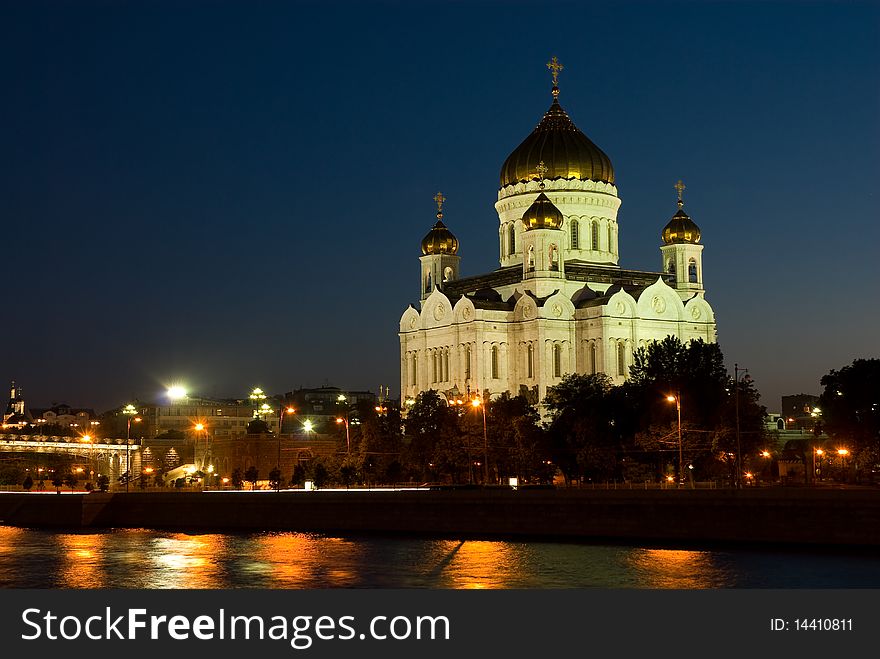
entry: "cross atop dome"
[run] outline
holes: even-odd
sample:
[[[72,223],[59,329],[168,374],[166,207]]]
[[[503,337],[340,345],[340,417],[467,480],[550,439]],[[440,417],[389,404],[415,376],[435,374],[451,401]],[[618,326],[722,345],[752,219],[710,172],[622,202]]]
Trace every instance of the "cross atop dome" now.
[[[551,72],[553,84],[552,93],[555,99],[559,96],[558,79],[559,72],[563,70],[564,66],[558,62],[558,58],[554,55],[546,65]]]
[[[678,195],[678,200],[677,202],[680,209],[683,205],[683,192],[686,187],[680,178],[674,187],[677,191]]]
[[[443,214],[442,210],[444,202],[446,201],[446,198],[439,190],[433,198],[437,205],[437,218],[442,219]]]

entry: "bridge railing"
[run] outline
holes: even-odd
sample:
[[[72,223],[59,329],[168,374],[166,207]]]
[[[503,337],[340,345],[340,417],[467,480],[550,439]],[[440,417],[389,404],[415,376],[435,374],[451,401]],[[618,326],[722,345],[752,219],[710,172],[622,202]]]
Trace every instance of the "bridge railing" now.
[[[0,438],[0,443],[14,443],[19,445],[30,444],[35,446],[67,444],[73,446],[102,446],[125,447],[127,443],[133,448],[142,446],[143,440],[139,439],[113,438],[98,437],[93,441],[85,442],[78,436],[60,436],[30,435],[7,433],[1,433]]]

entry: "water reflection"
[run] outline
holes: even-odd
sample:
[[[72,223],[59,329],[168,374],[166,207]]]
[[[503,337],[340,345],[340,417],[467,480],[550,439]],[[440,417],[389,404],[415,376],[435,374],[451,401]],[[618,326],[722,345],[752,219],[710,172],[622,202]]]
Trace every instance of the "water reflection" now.
[[[830,555],[743,551],[700,551],[616,546],[492,541],[362,537],[344,538],[301,533],[231,534],[182,534],[139,529],[81,533],[63,533],[0,526],[0,586],[40,588],[377,588],[546,588],[597,587],[614,588],[839,587],[880,587],[880,557],[864,555]]]
[[[731,576],[725,568],[719,564],[712,551],[699,551],[658,549],[637,549],[632,551],[628,561],[637,574],[640,587],[670,589],[697,589],[729,587],[736,584],[731,582]]]

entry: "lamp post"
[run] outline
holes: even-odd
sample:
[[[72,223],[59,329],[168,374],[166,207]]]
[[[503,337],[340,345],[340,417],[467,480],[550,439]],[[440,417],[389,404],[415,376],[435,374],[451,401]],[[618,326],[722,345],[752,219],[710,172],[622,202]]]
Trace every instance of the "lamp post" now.
[[[748,369],[740,369],[735,362],[735,421],[737,446],[736,463],[736,484],[737,488],[742,488],[741,477],[742,473],[741,454],[740,421],[739,414],[739,400],[740,376],[746,376],[748,373]]]
[[[336,417],[336,423],[340,424],[344,423],[346,432],[347,455],[350,455],[350,424],[348,416],[348,412],[346,412],[344,417]]]
[[[488,448],[487,427],[486,406],[480,398],[475,397],[472,401],[472,406],[476,408],[478,407],[482,409],[483,425],[484,453],[484,485],[488,483],[489,478],[488,459]]]
[[[131,479],[132,473],[130,458],[130,434],[132,422],[138,423],[141,421],[141,417],[136,416],[137,410],[134,405],[128,404],[122,410],[123,414],[128,415],[127,424],[126,453],[126,468],[127,472],[126,483],[126,492],[129,492],[129,483]]]
[[[199,422],[194,425],[194,430],[198,433],[204,432],[205,436],[205,451],[201,470],[206,473],[207,466],[209,454],[208,437],[208,432],[205,424]]]
[[[844,482],[848,481],[848,477],[846,471],[846,458],[849,454],[849,450],[845,448],[841,448],[836,451],[841,459],[841,465],[842,475]]]
[[[675,395],[667,395],[667,401],[671,402],[675,402],[677,411],[677,420],[678,438],[679,454],[678,479],[680,488],[684,484],[683,463],[683,447],[682,438],[681,415],[681,404],[680,391]]]
[[[277,463],[276,468],[278,471],[278,479],[276,483],[276,491],[280,491],[281,479],[281,468],[280,464],[281,458],[281,435],[282,431],[284,414],[294,414],[296,410],[291,405],[286,408],[282,402],[279,411],[278,435],[277,438]]]

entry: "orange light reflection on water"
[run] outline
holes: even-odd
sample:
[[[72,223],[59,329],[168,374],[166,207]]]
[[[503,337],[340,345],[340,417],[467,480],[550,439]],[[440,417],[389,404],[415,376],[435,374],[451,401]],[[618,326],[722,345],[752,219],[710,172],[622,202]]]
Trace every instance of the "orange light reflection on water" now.
[[[492,541],[474,541],[445,541],[439,544],[446,555],[437,566],[438,576],[442,587],[449,588],[469,589],[510,588],[521,578],[521,557],[519,552],[508,543]]]
[[[714,559],[712,552],[704,551],[660,549],[637,549],[631,555],[628,562],[639,574],[639,587],[647,588],[678,589],[701,589],[730,587],[730,576],[726,570],[719,566]]]
[[[80,589],[101,588],[111,586],[106,581],[106,573],[103,563],[104,548],[108,537],[104,534],[59,534],[57,538],[58,550],[61,555],[60,568],[58,576],[58,586],[62,588],[75,588]]]
[[[194,589],[222,588],[224,584],[221,566],[226,560],[226,549],[227,536],[216,534],[189,535],[181,533],[152,538],[145,550],[146,557],[152,564],[149,570],[151,577],[143,586],[149,588]]]

